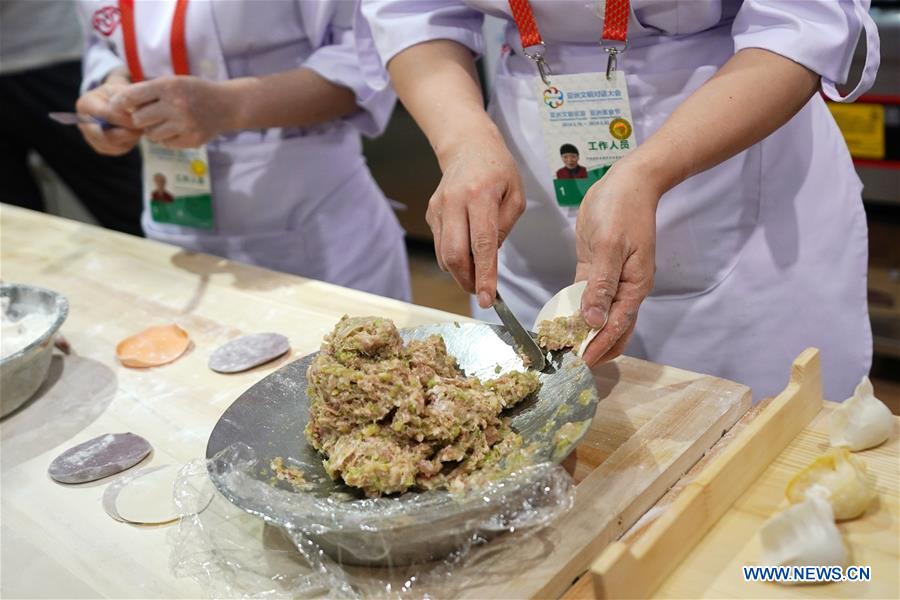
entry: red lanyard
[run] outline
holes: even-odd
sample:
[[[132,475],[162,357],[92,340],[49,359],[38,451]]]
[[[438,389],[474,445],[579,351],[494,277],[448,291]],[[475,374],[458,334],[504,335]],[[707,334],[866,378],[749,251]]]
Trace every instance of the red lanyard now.
[[[145,77],[138,53],[134,13],[134,0],[118,0],[122,30],[125,57],[131,77],[134,82],[144,81]],[[174,12],[171,30],[170,48],[173,70],[176,75],[190,75],[190,69],[186,41],[186,16],[188,0],[177,0]]]
[[[627,38],[628,21],[630,12],[630,0],[606,0],[603,28],[601,42],[608,40],[625,43]],[[507,0],[519,32],[522,47],[526,48],[544,44],[538,28],[529,0]]]

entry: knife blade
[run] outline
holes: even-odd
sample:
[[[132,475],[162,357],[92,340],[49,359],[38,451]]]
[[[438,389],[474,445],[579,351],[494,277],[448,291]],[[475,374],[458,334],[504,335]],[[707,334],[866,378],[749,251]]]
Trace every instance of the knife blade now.
[[[96,124],[100,125],[102,129],[108,129],[114,127],[104,119],[89,115],[72,112],[51,112],[47,115],[53,120],[64,125],[91,124]]]
[[[512,336],[517,346],[516,350],[525,354],[531,363],[531,367],[541,372],[546,366],[546,357],[530,334],[526,331],[519,321],[505,303],[497,291],[493,307],[498,316]]]

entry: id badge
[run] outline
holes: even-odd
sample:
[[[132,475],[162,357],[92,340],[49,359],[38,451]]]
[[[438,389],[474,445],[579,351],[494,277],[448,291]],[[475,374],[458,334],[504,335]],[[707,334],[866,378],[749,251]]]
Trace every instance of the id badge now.
[[[552,168],[553,185],[557,202],[562,207],[578,207],[590,187],[603,176],[614,163],[637,146],[624,73],[615,69],[608,80],[604,72],[552,76],[552,85],[545,84],[540,77],[536,77],[543,133],[548,161]]]
[[[143,164],[143,185],[145,206],[149,207],[151,217],[153,222],[171,224],[198,229],[209,230],[214,229],[214,218],[206,146],[189,149],[171,149],[145,139],[141,141]]]

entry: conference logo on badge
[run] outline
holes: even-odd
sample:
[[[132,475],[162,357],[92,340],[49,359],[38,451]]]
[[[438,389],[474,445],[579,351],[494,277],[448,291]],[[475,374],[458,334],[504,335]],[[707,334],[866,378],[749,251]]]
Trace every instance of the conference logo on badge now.
[[[554,86],[550,86],[543,91],[543,101],[549,108],[554,109],[561,107],[564,103],[564,93]]]
[[[206,174],[207,170],[206,164],[202,161],[198,159],[195,159],[190,161],[190,167],[193,173],[198,176],[202,176]]]
[[[115,6],[106,6],[94,12],[92,16],[92,28],[107,38],[114,32],[120,21],[120,14],[119,9]]]
[[[626,119],[620,118],[615,118],[610,122],[609,127],[610,134],[617,140],[625,140],[629,138],[632,132],[632,125]]]

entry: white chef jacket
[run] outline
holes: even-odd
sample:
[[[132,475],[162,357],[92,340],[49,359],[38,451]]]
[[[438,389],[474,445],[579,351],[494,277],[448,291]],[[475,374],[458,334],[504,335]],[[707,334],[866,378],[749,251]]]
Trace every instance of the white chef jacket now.
[[[300,0],[190,1],[186,16],[186,39],[191,75],[213,80],[265,75],[303,67],[354,91],[360,111],[329,123],[305,128],[272,128],[225,133],[208,143],[215,226],[212,232],[154,222],[145,206],[142,222],[148,236],[190,249],[406,300],[410,297],[409,278],[402,230],[389,204],[368,171],[362,153],[360,134],[378,135],[384,128],[396,101],[391,90],[369,87],[359,70],[352,27],[359,6],[356,1],[327,0],[310,2]],[[126,65],[116,0],[81,0],[80,7],[89,32],[85,57],[84,90],[97,85],[113,68]],[[135,23],[138,51],[146,79],[174,74],[169,51],[174,2],[135,2]]]
[[[764,140],[715,167],[687,180],[664,195],[657,211],[656,285],[642,307],[626,354],[750,384],[757,399],[777,393],[787,383],[791,362],[806,346],[821,348],[825,395],[836,400],[848,397],[871,363],[872,342],[866,301],[867,227],[860,194],[861,188],[844,141],[821,96],[817,94],[790,122]],[[637,142],[647,139],[679,105],[738,50],[753,47],[779,53],[821,74],[824,92],[836,97],[833,82],[844,82],[860,31],[866,30],[870,58],[854,97],[870,87],[878,65],[878,33],[867,13],[868,1],[632,0],[627,48],[617,62],[626,75]],[[364,0],[357,32],[360,48],[375,48],[377,53],[363,52],[363,68],[372,86],[386,85],[383,67],[399,51],[426,40],[449,39],[482,53],[481,24],[485,13],[507,20],[506,37],[488,107],[520,167],[526,190],[526,209],[499,253],[499,287],[511,308],[530,323],[543,303],[574,278],[576,260],[574,222],[576,210],[558,207],[551,185],[552,173],[544,148],[533,82],[537,69],[524,54],[506,0]],[[545,56],[556,74],[605,70],[607,56],[599,46],[605,2],[582,0],[531,0],[536,20],[547,47]],[[476,307],[476,316],[493,318]]]

